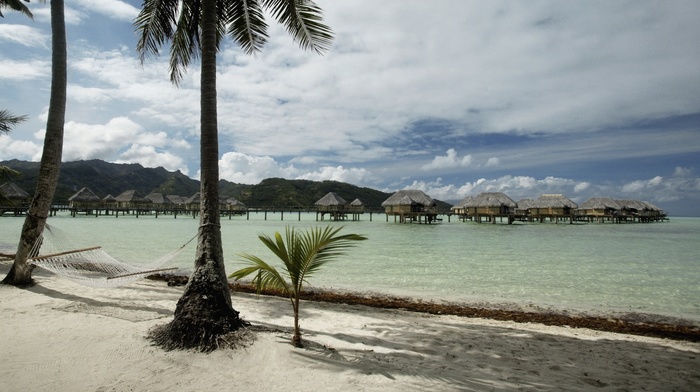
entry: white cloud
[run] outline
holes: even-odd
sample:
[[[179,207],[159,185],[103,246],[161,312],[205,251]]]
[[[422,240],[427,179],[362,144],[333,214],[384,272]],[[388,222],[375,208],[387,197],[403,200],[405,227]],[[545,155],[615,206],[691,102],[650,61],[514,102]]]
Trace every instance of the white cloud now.
[[[495,157],[489,157],[486,163],[487,168],[488,167],[498,166],[500,163],[500,162],[499,158]]]
[[[49,48],[50,40],[50,36],[45,35],[39,29],[25,25],[9,24],[0,24],[0,41],[13,42],[28,47],[37,47],[47,49]]]
[[[39,145],[30,141],[20,140],[14,140],[8,135],[0,135],[0,160],[20,159],[25,160],[39,160],[35,158],[41,156],[42,146]]]
[[[133,144],[128,150],[121,154],[119,159],[114,162],[119,163],[139,163],[146,167],[162,167],[170,171],[180,170],[183,174],[188,175],[188,169],[182,158],[169,152],[158,152],[154,146],[148,146],[136,144]]]
[[[471,155],[466,155],[460,158],[457,153],[454,149],[450,148],[447,151],[445,156],[436,156],[433,161],[420,167],[420,170],[425,171],[446,169],[462,167],[466,167],[471,165],[473,159]]]
[[[90,0],[72,0],[71,3],[80,5],[86,12],[97,13],[108,17],[114,19],[125,21],[131,23],[138,14],[139,13],[139,9],[123,1],[115,0],[102,0],[98,1]]]
[[[663,177],[657,176],[649,180],[639,180],[628,183],[622,186],[621,191],[627,193],[634,193],[639,192],[646,189],[657,187],[662,184]]]
[[[42,60],[18,61],[3,59],[0,59],[0,81],[15,82],[19,82],[43,78],[49,76],[51,71],[50,62]]]
[[[132,144],[139,136],[143,129],[140,125],[126,117],[117,117],[109,120],[106,124],[88,124],[71,121],[65,124],[64,145],[63,157],[65,161],[78,160],[84,160],[97,158],[104,159],[113,159],[117,157],[119,150]],[[43,139],[44,130],[35,136],[39,139]]]
[[[224,154],[219,162],[220,173],[220,177],[229,181],[237,183],[250,184],[256,184],[267,178],[276,177],[289,178],[293,177],[297,170],[292,166],[284,166],[280,165],[272,158],[268,156],[253,156],[236,152],[229,152]]]
[[[295,177],[298,179],[303,179],[319,181],[329,180],[350,183],[350,184],[359,185],[367,182],[371,176],[367,170],[363,168],[351,168],[347,169],[342,166],[333,167],[331,166],[325,166],[316,171],[302,174]]]

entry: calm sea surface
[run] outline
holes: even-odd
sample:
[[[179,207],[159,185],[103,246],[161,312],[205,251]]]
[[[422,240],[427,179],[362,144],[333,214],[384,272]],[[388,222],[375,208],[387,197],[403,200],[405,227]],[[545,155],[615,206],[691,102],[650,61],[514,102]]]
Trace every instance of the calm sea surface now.
[[[273,235],[276,230],[283,233],[287,225],[303,228],[329,224],[346,226],[341,233],[358,233],[369,237],[309,280],[314,287],[379,293],[439,301],[535,306],[563,310],[651,314],[683,318],[700,324],[700,218],[671,218],[669,222],[642,224],[569,224],[535,223],[507,225],[453,221],[430,225],[395,223],[383,215],[363,216],[362,221],[337,223],[315,221],[315,214],[288,213],[280,214],[251,213],[248,221],[245,216],[222,218],[222,232],[228,274],[242,266],[238,253],[252,253],[272,262],[277,260],[257,238],[258,233]],[[196,234],[198,219],[182,216],[139,216],[70,217],[67,213],[48,219],[50,224],[68,234],[76,247],[101,246],[110,254],[124,261],[135,263],[153,260],[177,248]],[[0,217],[0,244],[16,244],[24,218]],[[182,269],[191,269],[195,247],[194,243],[174,262]]]

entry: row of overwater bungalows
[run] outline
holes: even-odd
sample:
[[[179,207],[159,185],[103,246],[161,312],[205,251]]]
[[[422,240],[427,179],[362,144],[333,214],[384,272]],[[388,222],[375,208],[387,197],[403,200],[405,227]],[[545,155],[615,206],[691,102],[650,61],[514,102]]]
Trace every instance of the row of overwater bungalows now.
[[[552,222],[653,222],[668,219],[663,210],[648,202],[635,200],[604,198],[592,198],[579,205],[561,194],[544,194],[535,199],[525,198],[516,202],[502,192],[486,192],[473,196],[467,196],[452,207],[449,212],[439,211],[437,202],[420,190],[400,190],[381,203],[387,222],[392,215],[395,222],[431,223],[441,221],[438,215],[456,216],[460,219],[478,222]],[[110,211],[139,212],[198,212],[200,207],[199,193],[186,197],[156,193],[142,196],[135,190],[128,190],[114,197],[110,195],[100,198],[87,188],[83,188],[68,199],[68,208],[74,213],[98,214],[102,210],[108,215]],[[366,210],[361,200],[355,199],[349,203],[335,192],[329,192],[314,204],[318,220],[324,220],[327,216],[332,220],[358,220]],[[0,215],[8,211],[18,214],[25,210],[30,198],[29,194],[11,182],[0,185]],[[248,208],[235,198],[224,198],[220,207],[223,214],[245,214]]]
[[[88,188],[84,187],[77,192],[68,199],[68,209],[74,214],[79,213],[94,214],[115,212],[136,213],[153,212],[157,213],[172,212],[187,212],[198,213],[200,206],[200,192],[188,197],[176,195],[164,195],[160,193],[153,193],[143,196],[136,190],[127,190],[116,196],[109,195],[101,198]],[[30,200],[30,195],[12,183],[6,183],[0,186],[0,198],[4,199],[0,203],[0,215],[9,211],[18,214],[25,210]],[[227,198],[221,202],[220,208],[223,212],[231,214],[243,214],[247,210],[246,206],[235,198]]]

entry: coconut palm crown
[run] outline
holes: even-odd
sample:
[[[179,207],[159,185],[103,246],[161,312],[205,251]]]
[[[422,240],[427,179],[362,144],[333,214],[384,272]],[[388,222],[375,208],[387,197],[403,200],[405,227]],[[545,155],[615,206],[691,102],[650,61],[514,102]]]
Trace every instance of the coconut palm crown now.
[[[217,10],[217,51],[222,40],[226,34],[237,43],[246,54],[260,53],[268,38],[264,10],[268,10],[275,19],[286,27],[288,32],[302,49],[309,50],[322,54],[328,51],[333,40],[333,34],[329,27],[322,23],[322,11],[313,1],[297,0],[217,0]],[[191,61],[197,59],[201,51],[201,0],[144,0],[142,10],[135,20],[134,25],[140,38],[137,45],[137,50],[143,62],[150,54],[157,54],[166,41],[171,41],[170,54],[170,77],[172,82],[178,85]]]

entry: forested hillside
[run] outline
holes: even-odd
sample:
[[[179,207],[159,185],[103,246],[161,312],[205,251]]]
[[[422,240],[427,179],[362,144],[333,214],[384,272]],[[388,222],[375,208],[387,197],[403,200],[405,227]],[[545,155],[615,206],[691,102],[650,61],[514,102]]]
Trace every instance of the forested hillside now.
[[[157,168],[146,168],[139,164],[116,164],[98,160],[67,162],[62,164],[59,181],[54,203],[64,203],[71,196],[84,187],[90,188],[98,197],[104,198],[108,195],[116,196],[127,190],[137,190],[143,197],[152,192],[189,197],[199,191],[199,181],[190,178],[178,171],[170,172],[161,167]],[[328,192],[335,192],[348,202],[359,198],[365,206],[374,209],[380,209],[381,203],[392,194],[372,189],[335,181],[290,180],[279,178],[269,178],[256,185],[238,184],[223,180],[220,181],[221,198],[235,197],[249,207],[258,208],[298,208],[311,207]],[[15,160],[0,162],[0,164],[20,172],[22,176],[11,180],[28,193],[33,194],[40,163]],[[442,211],[450,208],[449,204],[438,202]]]

